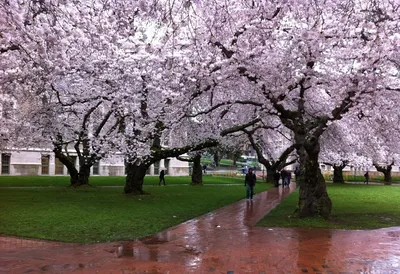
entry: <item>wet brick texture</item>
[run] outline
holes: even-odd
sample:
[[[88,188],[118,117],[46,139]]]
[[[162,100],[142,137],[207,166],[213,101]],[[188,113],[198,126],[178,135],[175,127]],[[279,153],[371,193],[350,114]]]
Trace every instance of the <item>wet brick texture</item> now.
[[[365,231],[330,230],[324,229],[291,229],[256,227],[255,224],[294,190],[293,186],[289,188],[275,188],[255,196],[253,201],[242,200],[231,205],[186,222],[150,237],[131,241],[85,245],[31,240],[8,237],[0,237],[0,273],[151,273],[179,273],[205,273],[232,274],[253,273],[257,274],[284,273],[311,273],[338,274],[361,273],[400,273],[400,227]]]

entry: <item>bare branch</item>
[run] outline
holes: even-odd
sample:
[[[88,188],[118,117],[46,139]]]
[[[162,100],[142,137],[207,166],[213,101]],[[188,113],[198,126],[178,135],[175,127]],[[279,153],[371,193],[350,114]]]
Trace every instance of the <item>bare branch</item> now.
[[[247,123],[240,125],[235,126],[224,130],[221,132],[221,136],[225,136],[232,133],[245,130],[247,127],[255,125],[257,123],[262,121],[262,119],[261,118],[257,118]]]
[[[14,51],[19,50],[22,48],[18,45],[13,45],[15,44],[11,45],[5,48],[0,48],[0,53],[4,53],[10,51]]]
[[[114,111],[113,109],[109,111],[104,117],[102,121],[97,128],[96,132],[94,134],[95,138],[96,136],[97,138],[100,133],[102,129],[110,117],[111,115]]]

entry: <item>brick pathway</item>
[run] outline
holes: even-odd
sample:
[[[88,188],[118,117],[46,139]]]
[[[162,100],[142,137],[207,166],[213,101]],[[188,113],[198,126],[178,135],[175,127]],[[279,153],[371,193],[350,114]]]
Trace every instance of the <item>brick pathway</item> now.
[[[275,189],[256,195],[253,202],[243,200],[210,213],[186,222],[150,237],[130,242],[107,243],[86,245],[19,239],[10,237],[0,237],[0,273],[220,273],[229,274],[252,273],[260,274],[279,273],[342,273],[400,273],[400,227],[363,231],[332,230],[320,229],[292,229],[255,227],[254,225],[294,189]]]

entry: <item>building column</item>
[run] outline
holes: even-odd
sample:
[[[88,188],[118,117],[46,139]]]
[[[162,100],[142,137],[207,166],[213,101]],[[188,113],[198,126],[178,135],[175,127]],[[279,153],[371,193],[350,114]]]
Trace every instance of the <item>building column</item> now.
[[[165,159],[161,159],[159,162],[159,167],[160,171],[163,169],[165,169],[164,160]]]
[[[49,175],[50,175],[54,176],[55,174],[55,157],[54,153],[50,153],[52,154],[48,154],[50,155],[49,162]]]
[[[149,168],[149,172],[150,174],[148,175],[154,175],[154,164],[152,164]]]
[[[172,175],[173,174],[173,170],[171,165],[171,161],[172,160],[168,159],[168,163],[167,172],[168,175]]]

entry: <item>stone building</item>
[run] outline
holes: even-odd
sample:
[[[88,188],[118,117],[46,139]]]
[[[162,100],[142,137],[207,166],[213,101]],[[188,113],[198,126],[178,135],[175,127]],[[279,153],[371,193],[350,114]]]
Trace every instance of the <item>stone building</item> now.
[[[31,176],[38,175],[68,175],[67,169],[55,156],[51,150],[41,149],[6,149],[1,152],[1,166],[0,175],[27,175]],[[117,155],[111,158],[102,159],[94,165],[91,170],[91,175],[108,176],[125,176],[125,171],[124,160],[122,156]],[[187,162],[180,161],[175,158],[168,158],[155,163],[148,169],[147,174],[150,175],[158,175],[161,169],[165,169],[166,174],[173,176],[185,176],[189,174],[189,166]],[[78,169],[78,163],[76,153],[71,152],[72,156],[75,160],[76,165]]]

